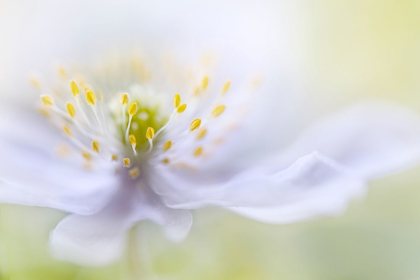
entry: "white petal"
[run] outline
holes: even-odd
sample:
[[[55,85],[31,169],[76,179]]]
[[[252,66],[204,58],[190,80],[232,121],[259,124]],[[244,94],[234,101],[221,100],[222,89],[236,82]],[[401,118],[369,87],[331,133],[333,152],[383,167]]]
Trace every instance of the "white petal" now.
[[[138,221],[147,219],[166,226],[166,232],[172,239],[179,240],[187,235],[192,222],[191,214],[187,211],[170,209],[161,204],[158,197],[149,190],[144,188],[140,190],[135,186],[131,185],[125,185],[116,195],[109,205],[100,212],[96,214],[87,216],[75,215],[71,215],[64,219],[51,234],[50,239],[50,249],[53,256],[58,259],[75,263],[80,265],[95,266],[101,266],[110,264],[120,258],[125,248],[126,232]]]
[[[351,108],[320,123],[302,135],[295,145],[283,156],[293,158],[311,151],[315,150],[335,160],[366,178],[376,178],[408,168],[419,162],[420,156],[420,119],[418,115],[408,110],[391,104],[379,103],[368,103]]]
[[[184,209],[214,206],[231,207],[232,210],[265,222],[285,223],[320,215],[334,215],[342,212],[351,198],[364,194],[365,186],[364,182],[353,176],[335,162],[317,153],[313,153],[300,159],[294,164],[285,170],[279,171],[274,174],[267,174],[265,168],[256,168],[241,173],[223,183],[217,184],[205,184],[199,185],[170,173],[161,171],[159,177],[155,176],[154,187],[163,197],[165,203],[171,207]]]
[[[60,158],[54,151],[57,144],[62,140],[57,132],[52,132],[47,123],[37,122],[37,116],[29,114],[24,114],[24,118],[15,115],[2,112],[0,126],[0,203],[9,203],[56,208],[63,211],[85,215],[95,213],[105,205],[116,190],[118,179],[110,169],[105,167],[101,170],[89,171],[82,168],[81,163],[73,160]]]

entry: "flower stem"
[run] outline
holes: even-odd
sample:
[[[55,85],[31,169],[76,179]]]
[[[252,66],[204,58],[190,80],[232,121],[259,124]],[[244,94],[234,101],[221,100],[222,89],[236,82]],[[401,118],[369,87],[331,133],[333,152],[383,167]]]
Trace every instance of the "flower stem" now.
[[[128,234],[127,254],[128,262],[128,274],[131,280],[132,279],[141,279],[140,258],[138,250],[138,238],[137,227],[135,226],[130,229],[130,230]]]

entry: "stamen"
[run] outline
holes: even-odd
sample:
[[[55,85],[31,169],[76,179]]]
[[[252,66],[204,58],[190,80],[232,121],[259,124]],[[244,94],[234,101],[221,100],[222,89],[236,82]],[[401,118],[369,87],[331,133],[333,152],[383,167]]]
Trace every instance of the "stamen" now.
[[[209,82],[209,80],[208,76],[205,76],[202,81],[202,87],[204,91],[207,87]]]
[[[56,152],[60,157],[65,158],[69,156],[71,151],[70,150],[65,144],[59,144],[56,148]]]
[[[86,160],[91,160],[92,158],[91,154],[85,151],[84,152],[83,150],[82,155]]]
[[[174,107],[174,108],[178,108],[181,102],[181,98],[179,94],[176,94],[173,101]]]
[[[129,120],[126,131],[125,136],[125,140],[127,143],[130,128],[133,116],[137,113],[137,104],[138,103],[134,102],[129,106],[128,110],[129,114]]]
[[[175,119],[177,115],[176,114],[177,110],[176,108],[174,112],[167,123],[156,132],[155,137],[159,136],[162,132],[170,126]],[[186,108],[186,105],[185,106]]]
[[[132,133],[129,137],[129,141],[132,147],[134,154],[137,155],[136,148],[137,142],[136,138]]]
[[[150,153],[153,148],[153,140],[155,133],[155,132],[153,127],[148,127],[147,131],[146,132],[146,137],[149,141],[149,145],[150,144],[148,152]]]
[[[84,80],[80,80],[79,83],[79,84],[85,91],[86,92],[90,90],[89,86],[88,85]]]
[[[96,106],[96,96],[94,92],[90,90],[87,90],[86,95],[86,99],[89,105],[90,105],[96,119],[100,127],[104,132],[105,130],[105,128],[103,123],[102,123],[98,113],[98,110]]]
[[[121,104],[124,105],[128,104],[128,95],[129,94],[125,93],[121,95]]]
[[[83,168],[87,170],[91,170],[92,168],[92,163],[89,161],[85,162],[84,162],[82,166],[83,166]]]
[[[63,128],[64,132],[70,137],[72,136],[72,132],[71,131],[67,125],[64,125]]]
[[[52,96],[48,95],[41,95],[41,99],[44,105],[47,106],[52,106],[54,104]]]
[[[86,115],[86,114],[82,107],[80,103],[79,94],[80,92],[78,87],[75,81],[73,80],[71,81],[70,82],[70,90],[74,97],[75,98],[78,109],[81,113],[86,123],[86,124],[90,124],[90,122]]]
[[[153,127],[148,127],[147,131],[146,132],[146,138],[150,140],[153,140],[155,132]]]
[[[220,105],[218,106],[213,110],[211,114],[213,117],[217,117],[219,116],[225,111],[226,107],[225,105]]]
[[[39,90],[41,87],[40,83],[35,77],[31,77],[29,80],[30,83],[32,87],[33,87],[37,90]]]
[[[86,98],[89,105],[94,106],[95,106],[96,102],[96,96],[93,92],[89,90],[89,91],[86,92]]]
[[[65,71],[60,65],[58,68],[58,71],[62,78],[66,78],[67,76]]]
[[[126,168],[130,167],[131,163],[130,159],[128,158],[123,158],[123,161],[124,167],[128,167]]]
[[[46,118],[49,118],[50,116],[50,115],[49,111],[45,108],[41,108],[38,110],[40,114]]]
[[[186,110],[187,106],[187,104],[183,103],[185,104],[180,105],[177,107],[177,111],[178,113],[182,113]]]
[[[193,131],[199,128],[201,124],[201,119],[196,119],[191,123],[190,128],[190,130]]]
[[[167,164],[169,164],[170,160],[168,158],[164,158],[162,161],[162,163]]]
[[[203,129],[201,129],[196,138],[198,140],[202,139],[206,136],[207,132],[207,129],[205,128]]]
[[[137,110],[137,103],[133,102],[129,107],[129,115],[134,116],[132,115],[136,114]]]
[[[132,133],[129,137],[130,144],[132,145],[136,145],[137,144],[136,139],[136,138]]]
[[[229,90],[231,83],[230,81],[227,81],[224,85],[222,89],[221,95],[222,94],[224,94]]]
[[[93,151],[96,151],[94,152],[99,153],[100,149],[100,145],[98,141],[93,141],[92,143],[92,147]]]
[[[224,143],[225,142],[225,138],[221,137],[220,137],[216,139],[212,142],[216,145],[220,145]]]
[[[111,160],[113,161],[117,161],[118,159],[118,155],[114,154],[111,156]]]
[[[199,147],[194,151],[193,155],[197,157],[201,155],[202,155],[203,151],[203,149],[201,146]]]
[[[67,110],[67,112],[71,118],[74,118],[76,114],[76,112],[74,106],[73,107],[72,103],[68,102],[66,106]]]
[[[72,80],[70,83],[70,89],[74,97],[75,97],[79,95],[79,89],[75,81]]]
[[[121,95],[122,113],[122,122],[124,126],[126,123],[126,107],[128,103],[129,98],[127,93],[125,93]]]
[[[140,174],[140,169],[137,167],[133,168],[129,170],[129,175],[130,175],[132,179],[136,179]]]
[[[168,141],[164,144],[163,149],[165,151],[166,151],[170,149],[172,145],[172,142],[170,141]]]
[[[98,95],[98,100],[101,101],[102,101],[104,96],[103,97],[103,93],[101,89],[97,89]]]

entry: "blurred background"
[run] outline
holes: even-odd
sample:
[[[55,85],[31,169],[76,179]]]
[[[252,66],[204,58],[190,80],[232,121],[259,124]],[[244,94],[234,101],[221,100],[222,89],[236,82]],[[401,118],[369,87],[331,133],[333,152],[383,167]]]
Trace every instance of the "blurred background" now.
[[[286,113],[275,111],[280,105],[295,113],[294,125],[285,134],[299,130],[310,121],[360,101],[374,98],[402,104],[420,112],[420,2],[416,0],[363,0],[341,1],[328,0],[266,1],[186,1],[0,1],[0,102],[33,102],[27,76],[38,73],[48,74],[59,61],[85,61],[99,53],[114,49],[125,50],[134,46],[156,52],[169,50],[183,57],[196,57],[208,51],[216,52],[223,65],[238,63],[265,76],[272,93],[266,107],[276,122],[283,123]],[[372,182],[366,200],[352,202],[347,212],[342,217],[324,218],[284,226],[264,225],[215,208],[194,212],[195,223],[188,238],[182,244],[172,244],[165,239],[156,226],[142,222],[131,234],[137,240],[125,257],[112,266],[101,268],[85,268],[51,259],[47,251],[48,234],[65,214],[48,209],[0,205],[0,279],[132,279],[129,272],[135,270],[140,279],[311,279],[334,280],[357,279],[405,280],[420,279],[420,167],[394,176]],[[285,136],[279,133],[272,136],[270,149]]]

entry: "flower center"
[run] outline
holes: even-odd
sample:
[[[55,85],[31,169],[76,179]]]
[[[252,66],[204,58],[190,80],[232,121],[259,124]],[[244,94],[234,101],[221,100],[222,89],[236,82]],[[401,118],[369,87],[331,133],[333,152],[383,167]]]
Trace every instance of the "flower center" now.
[[[159,102],[152,97],[137,95],[134,97],[132,102],[129,102],[129,94],[125,93],[120,96],[121,106],[117,106],[112,113],[111,116],[118,130],[118,137],[123,145],[131,144],[130,145],[136,144],[135,150],[138,152],[144,150],[148,143],[148,139],[146,136],[148,128],[151,128],[156,131],[162,128],[169,119],[169,115]]]
[[[226,82],[214,95],[208,89],[209,79],[206,75],[198,82],[198,86],[177,87],[191,93],[188,103],[182,102],[180,94],[170,95],[160,87],[162,80],[155,84],[148,83],[142,75],[131,75],[136,78],[125,84],[125,76],[112,79],[97,79],[97,83],[90,84],[78,74],[70,76],[63,71],[59,71],[63,78],[57,88],[42,89],[41,99],[43,106],[40,112],[49,119],[52,124],[60,129],[78,151],[78,155],[82,158],[85,167],[90,168],[100,167],[104,164],[115,163],[116,169],[126,168],[127,173],[135,180],[147,165],[161,164],[181,167],[192,166],[184,162],[196,163],[199,159],[209,155],[214,147],[219,145],[221,136],[212,129],[210,139],[214,137],[213,141],[204,140],[209,138],[208,127],[225,124],[216,120],[225,112],[226,93],[230,86],[230,81]],[[40,84],[37,80],[36,87],[41,90]],[[203,147],[203,141],[207,142],[207,147]],[[103,92],[98,85],[102,86]],[[217,131],[221,130],[220,126]]]

